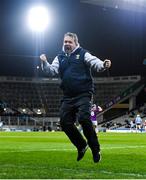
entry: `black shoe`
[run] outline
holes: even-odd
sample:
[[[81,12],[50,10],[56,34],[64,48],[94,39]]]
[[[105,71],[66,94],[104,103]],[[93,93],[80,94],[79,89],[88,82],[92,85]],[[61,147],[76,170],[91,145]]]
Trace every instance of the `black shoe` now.
[[[93,155],[93,159],[94,163],[99,163],[97,162],[101,161],[101,155],[99,150],[98,152],[94,152]]]
[[[83,147],[83,149],[79,151],[78,149],[78,152],[77,161],[79,161],[83,158],[85,153],[88,148],[88,145],[86,145],[84,149]]]

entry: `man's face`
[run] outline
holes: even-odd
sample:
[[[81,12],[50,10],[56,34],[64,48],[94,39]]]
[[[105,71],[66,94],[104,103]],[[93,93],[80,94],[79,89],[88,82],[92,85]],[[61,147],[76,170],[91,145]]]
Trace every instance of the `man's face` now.
[[[64,49],[66,53],[70,53],[75,49],[77,45],[76,46],[75,42],[73,38],[69,36],[65,36],[64,38],[64,42],[63,43]]]
[[[95,111],[96,110],[96,106],[95,103],[92,107],[92,110]]]

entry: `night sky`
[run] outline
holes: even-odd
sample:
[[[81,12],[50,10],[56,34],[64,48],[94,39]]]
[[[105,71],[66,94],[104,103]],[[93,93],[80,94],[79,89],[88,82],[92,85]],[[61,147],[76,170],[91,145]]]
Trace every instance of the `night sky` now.
[[[99,58],[103,60],[107,58],[112,60],[112,67],[109,72],[99,73],[96,75],[101,76],[108,76],[141,75],[146,77],[146,66],[143,65],[143,61],[146,56],[146,13],[109,8],[81,3],[75,0],[0,0],[0,76],[28,76],[32,77],[36,76],[37,71],[36,66],[40,64],[39,58],[32,56],[37,56],[44,52],[49,58],[49,62],[61,50],[63,37],[64,33],[68,32],[73,32],[77,33],[79,40],[81,46],[88,50]],[[47,6],[50,10],[52,14],[52,21],[51,25],[45,33],[40,34],[32,33],[27,25],[26,18],[28,10],[33,6],[37,5],[40,4]],[[43,76],[42,72],[38,72],[39,76]]]

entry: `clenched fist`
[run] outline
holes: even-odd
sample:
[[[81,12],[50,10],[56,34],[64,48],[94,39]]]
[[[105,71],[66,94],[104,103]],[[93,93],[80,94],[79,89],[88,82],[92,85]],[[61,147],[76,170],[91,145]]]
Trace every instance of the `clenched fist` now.
[[[111,61],[107,59],[105,59],[104,62],[104,67],[107,69],[111,67]]]
[[[47,58],[45,54],[41,54],[40,57],[41,60],[43,61],[47,61]]]

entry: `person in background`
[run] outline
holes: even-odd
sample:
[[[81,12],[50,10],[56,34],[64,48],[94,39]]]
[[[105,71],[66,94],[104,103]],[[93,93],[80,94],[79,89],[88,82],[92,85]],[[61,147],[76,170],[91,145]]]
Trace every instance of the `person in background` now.
[[[146,119],[144,122],[144,128],[146,132]]]
[[[130,132],[133,132],[135,127],[134,119],[133,121],[131,118],[130,125]]]
[[[60,86],[63,91],[63,98],[61,102],[60,115],[60,124],[62,129],[77,149],[78,153],[77,157],[77,161],[80,161],[83,157],[89,145],[93,156],[93,161],[96,163],[100,161],[101,157],[100,150],[100,145],[96,134],[93,127],[90,119],[91,101],[92,96],[94,91],[93,86],[93,82],[91,74],[91,69],[94,69],[96,72],[103,71],[111,67],[111,61],[107,59],[103,61],[96,57],[92,55],[86,50],[81,47],[78,41],[78,36],[74,33],[69,32],[64,35],[62,51],[57,55],[51,64],[47,60],[47,58],[45,54],[40,55],[41,62],[42,66],[42,69],[52,76],[59,74],[61,79],[61,83]],[[83,130],[84,136],[80,133],[75,124],[76,118],[81,125]]]
[[[91,110],[91,117],[90,118],[91,120],[96,133],[98,133],[98,126],[97,128],[98,123],[97,118],[97,114],[102,111],[102,108],[101,107],[96,105],[97,104],[93,104]]]
[[[0,131],[1,131],[3,126],[3,122],[1,120],[0,122]]]
[[[140,131],[141,129],[142,123],[142,119],[138,113],[135,120],[136,128],[136,132]]]

